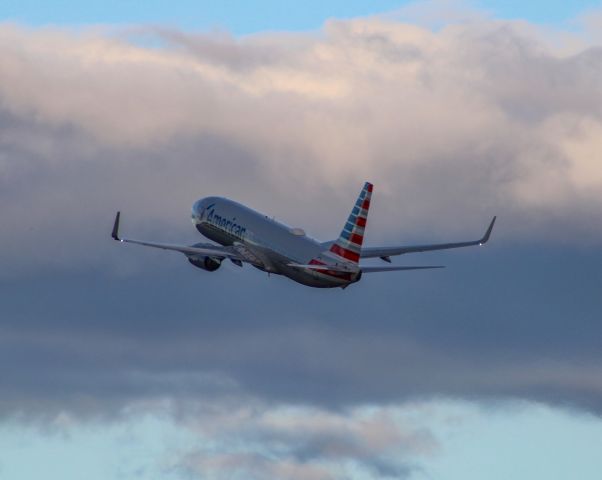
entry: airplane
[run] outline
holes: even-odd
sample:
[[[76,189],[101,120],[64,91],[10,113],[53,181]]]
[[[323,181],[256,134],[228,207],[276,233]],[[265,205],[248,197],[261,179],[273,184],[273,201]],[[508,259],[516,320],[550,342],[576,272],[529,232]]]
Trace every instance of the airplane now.
[[[123,243],[129,243],[179,252],[185,255],[191,264],[201,269],[212,272],[218,269],[226,258],[239,267],[247,263],[269,274],[279,274],[307,286],[321,288],[346,287],[359,281],[364,273],[430,269],[444,268],[440,266],[404,266],[392,265],[390,257],[402,254],[482,245],[488,242],[496,220],[494,216],[483,237],[478,240],[461,242],[406,246],[374,247],[362,247],[373,188],[372,183],[366,182],[337,240],[321,243],[307,236],[303,229],[290,227],[227,198],[213,196],[200,199],[192,205],[192,223],[203,236],[219,244],[199,243],[189,246],[166,244],[123,238],[119,236],[120,212],[116,214],[112,234],[113,239]],[[363,265],[358,262],[365,258],[379,258],[390,265]]]

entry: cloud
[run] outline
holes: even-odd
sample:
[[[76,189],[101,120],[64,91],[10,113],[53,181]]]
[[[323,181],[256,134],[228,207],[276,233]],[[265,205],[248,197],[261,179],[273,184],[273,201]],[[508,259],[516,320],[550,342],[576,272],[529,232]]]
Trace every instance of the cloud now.
[[[45,199],[43,217],[55,220],[56,230],[87,243],[95,241],[84,233],[80,204],[86,204],[86,217],[109,219],[108,206],[135,209],[136,220],[166,223],[182,215],[195,198],[207,192],[227,194],[281,217],[305,223],[320,236],[337,234],[329,226],[332,218],[343,218],[353,194],[365,178],[375,182],[378,196],[371,232],[382,232],[378,240],[400,237],[399,224],[385,221],[395,215],[403,220],[404,230],[433,234],[433,225],[453,235],[480,226],[494,213],[510,220],[501,234],[528,241],[545,237],[567,242],[565,221],[583,242],[600,242],[593,224],[597,218],[602,173],[596,156],[599,146],[602,48],[586,44],[570,54],[549,44],[545,33],[523,22],[505,22],[484,18],[435,30],[385,19],[362,19],[328,22],[321,33],[302,35],[259,35],[238,39],[220,35],[196,35],[162,29],[149,29],[165,46],[150,48],[109,32],[31,29],[4,23],[0,30],[0,47],[4,61],[0,70],[0,94],[3,124],[1,169],[7,189],[3,189],[3,223],[12,234],[1,241],[8,258],[31,236],[22,219]],[[308,212],[325,203],[333,203],[331,218],[309,218]],[[290,202],[275,206],[272,197],[289,198]],[[69,254],[81,263],[86,253]],[[37,266],[50,262],[32,255]],[[530,230],[517,226],[530,221]],[[64,256],[58,264],[70,263]]]
[[[218,479],[242,477],[258,479],[278,477],[287,479],[308,478],[343,478],[354,472],[364,472],[373,478],[405,478],[418,467],[415,463],[416,459],[431,455],[438,450],[438,443],[430,432],[417,424],[411,415],[416,413],[411,406],[378,408],[360,407],[337,413],[312,407],[274,406],[248,400],[225,406],[216,404],[200,408],[180,419],[181,425],[196,434],[199,447],[187,451],[175,462],[178,470],[194,475],[203,475]]]
[[[11,24],[0,25],[0,215],[2,404],[3,412],[114,411],[131,402],[168,394],[181,400],[246,394],[266,400],[332,409],[440,395],[491,398],[518,396],[553,402],[567,402],[600,411],[599,357],[599,230],[602,172],[598,157],[602,124],[602,47],[577,35],[569,48],[556,46],[537,26],[480,17],[435,29],[379,18],[328,22],[321,31],[302,35],[275,34],[236,38],[143,28],[157,39],[151,46],[122,32],[33,29]],[[480,235],[493,213],[500,217],[490,249],[428,257],[451,268],[429,275],[371,277],[344,292],[319,292],[227,264],[213,275],[194,270],[176,255],[114,245],[108,235],[115,210],[123,210],[123,230],[133,236],[191,244],[199,240],[188,222],[188,209],[196,198],[216,193],[234,198],[324,239],[335,237],[362,182],[368,178],[376,184],[368,243],[434,241]],[[336,440],[340,451],[368,448]],[[300,453],[282,467],[295,471]],[[249,454],[234,452],[234,461],[247,462]],[[311,457],[313,446],[298,449]]]

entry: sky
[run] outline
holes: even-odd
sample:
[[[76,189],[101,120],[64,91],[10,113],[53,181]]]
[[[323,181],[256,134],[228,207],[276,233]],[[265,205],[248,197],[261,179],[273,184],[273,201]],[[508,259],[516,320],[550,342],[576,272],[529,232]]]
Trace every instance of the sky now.
[[[602,146],[602,5],[594,2],[482,2],[312,2],[289,6],[278,2],[32,2],[0,6],[0,377],[0,478],[27,480],[40,477],[121,479],[365,479],[598,478],[602,464],[597,447],[602,439],[601,327],[600,321],[602,168],[598,156]],[[324,240],[336,237],[364,181],[375,183],[366,241],[368,245],[464,240],[481,236],[493,214],[499,217],[490,243],[484,248],[401,256],[396,264],[443,264],[446,270],[372,275],[343,291],[309,289],[283,278],[228,264],[213,273],[196,270],[177,254],[115,244],[109,234],[116,209],[122,211],[122,233],[151,240],[192,244],[202,240],[189,223],[189,209],[197,198],[216,194],[232,198]]]
[[[93,0],[84,4],[71,0],[44,2],[37,0],[25,0],[18,2],[11,2],[1,8],[4,19],[38,26],[51,24],[67,26],[97,24],[152,24],[167,25],[188,30],[223,30],[238,35],[250,34],[265,31],[303,31],[320,29],[325,20],[336,18],[340,19],[370,16],[394,11],[416,3],[396,0],[374,0],[369,2],[361,0],[341,0],[297,2],[283,2],[272,0],[260,0],[251,2],[240,0],[229,0],[220,2],[181,0],[166,2],[155,0],[144,1],[130,0],[111,0],[103,1]],[[599,7],[600,3],[593,0],[577,0],[570,2],[548,2],[537,0],[531,2],[490,0],[479,2],[421,2],[436,5],[438,9],[457,10],[458,5],[487,11],[499,18],[521,19],[538,23],[563,24],[585,11]]]

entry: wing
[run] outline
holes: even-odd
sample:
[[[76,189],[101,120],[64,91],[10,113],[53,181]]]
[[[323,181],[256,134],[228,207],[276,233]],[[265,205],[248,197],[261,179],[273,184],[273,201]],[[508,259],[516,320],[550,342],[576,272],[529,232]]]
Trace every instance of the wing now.
[[[484,236],[478,240],[452,243],[431,244],[408,246],[378,247],[370,247],[362,248],[361,253],[361,258],[369,258],[378,257],[390,263],[390,256],[400,255],[408,253],[458,248],[485,244],[489,239],[497,217],[494,216]]]
[[[226,247],[214,246],[207,244],[201,247],[197,246],[185,246],[152,242],[123,238],[119,237],[120,212],[117,212],[111,236],[115,240],[126,243],[131,243],[151,247],[180,252],[188,256],[201,255],[210,256],[216,258],[228,258],[237,261],[249,261],[232,249]]]

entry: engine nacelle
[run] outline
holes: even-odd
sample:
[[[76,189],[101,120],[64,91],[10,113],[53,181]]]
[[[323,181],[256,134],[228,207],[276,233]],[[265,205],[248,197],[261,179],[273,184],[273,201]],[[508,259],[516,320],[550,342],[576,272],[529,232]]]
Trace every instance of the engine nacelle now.
[[[208,256],[196,255],[198,256],[189,256],[188,259],[189,262],[196,267],[204,270],[212,272],[218,269],[221,265],[221,260],[216,259]]]

